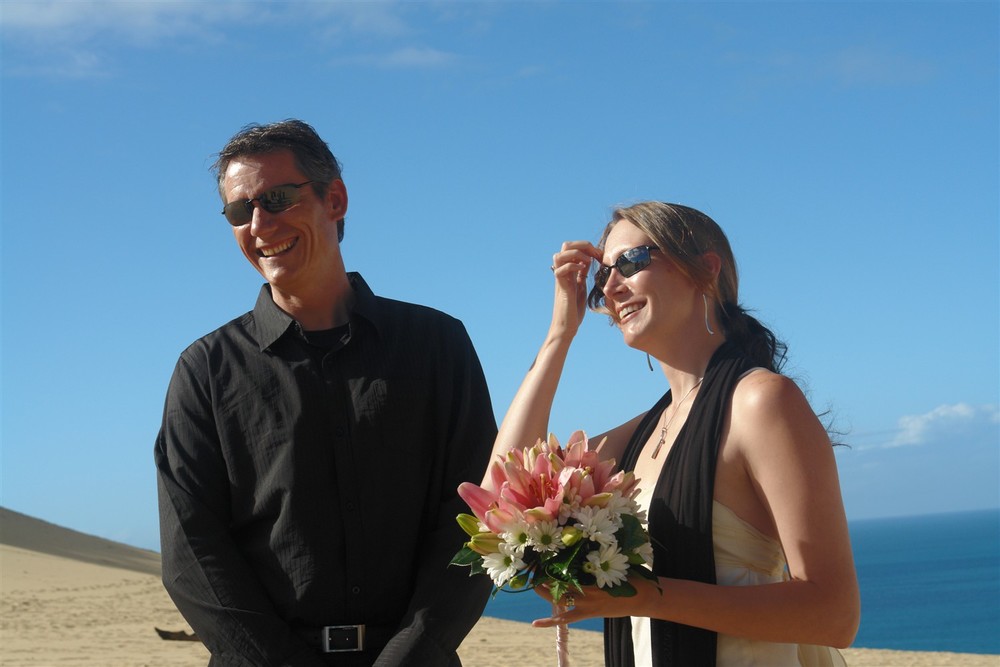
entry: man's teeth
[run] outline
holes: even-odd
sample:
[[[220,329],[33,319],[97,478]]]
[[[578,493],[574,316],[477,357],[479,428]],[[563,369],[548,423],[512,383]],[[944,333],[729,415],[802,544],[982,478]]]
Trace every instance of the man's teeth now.
[[[623,308],[619,311],[619,319],[622,319],[628,315],[639,310],[641,306],[635,305],[630,305]]]
[[[294,244],[294,240],[291,240],[279,245],[260,249],[261,254],[265,257],[270,257],[281,253],[291,248]]]

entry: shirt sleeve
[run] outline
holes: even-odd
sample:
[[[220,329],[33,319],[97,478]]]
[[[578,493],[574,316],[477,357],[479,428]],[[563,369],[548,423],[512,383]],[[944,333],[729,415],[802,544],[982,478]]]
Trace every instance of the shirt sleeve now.
[[[486,468],[497,430],[486,381],[477,355],[464,327],[456,321],[457,326],[445,347],[450,361],[441,364],[452,372],[440,374],[438,417],[446,425],[444,442],[426,445],[435,447],[442,458],[444,469],[436,514],[431,519],[418,567],[414,590],[400,629],[375,662],[376,667],[422,667],[428,665],[459,665],[456,650],[480,617],[492,586],[488,576],[470,576],[467,568],[448,566],[451,560],[467,538],[456,522],[456,515],[469,510],[456,492],[462,481],[479,482]]]
[[[323,666],[321,658],[279,617],[256,576],[242,556],[229,531],[229,485],[214,418],[208,382],[207,364],[198,363],[198,353],[191,347],[178,362],[168,390],[161,429],[155,442],[154,457],[157,470],[163,583],[177,607],[219,664],[311,666]]]

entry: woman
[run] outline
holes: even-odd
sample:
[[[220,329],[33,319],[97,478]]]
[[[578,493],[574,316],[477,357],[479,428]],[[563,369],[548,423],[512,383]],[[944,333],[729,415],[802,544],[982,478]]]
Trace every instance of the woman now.
[[[574,596],[575,607],[534,625],[547,626],[605,616],[605,652],[608,665],[843,665],[838,652],[824,647],[847,647],[853,640],[859,623],[859,594],[832,447],[823,426],[794,382],[779,373],[784,348],[768,330],[738,306],[736,265],[725,234],[710,217],[684,206],[647,201],[615,212],[597,247],[583,241],[565,243],[553,260],[556,289],[553,318],[545,341],[503,421],[494,450],[498,454],[545,436],[551,407],[566,356],[588,306],[606,312],[620,329],[626,344],[657,359],[671,389],[647,412],[591,440],[604,443],[601,458],[615,458],[623,470],[634,470],[644,490],[639,503],[647,510],[658,583],[635,577],[636,597],[613,597],[596,587]],[[593,260],[600,264],[588,300],[586,278]]]

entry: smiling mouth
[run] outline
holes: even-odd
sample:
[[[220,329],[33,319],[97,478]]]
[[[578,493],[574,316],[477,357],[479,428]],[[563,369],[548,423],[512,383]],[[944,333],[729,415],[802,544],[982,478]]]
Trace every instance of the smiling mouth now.
[[[297,243],[297,239],[293,239],[277,245],[266,247],[258,248],[257,251],[258,256],[265,258],[270,258],[281,254],[288,251]]]
[[[627,317],[633,313],[639,311],[642,307],[642,305],[634,304],[630,304],[620,309],[618,313],[619,321],[623,321]]]

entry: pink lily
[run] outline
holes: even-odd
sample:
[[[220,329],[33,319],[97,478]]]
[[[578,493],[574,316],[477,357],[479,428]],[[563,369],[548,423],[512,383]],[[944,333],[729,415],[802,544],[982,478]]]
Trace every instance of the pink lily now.
[[[486,490],[479,486],[470,482],[462,482],[458,488],[458,494],[470,508],[475,516],[484,523],[486,523],[486,516],[488,511],[496,506],[498,498],[497,494]]]

